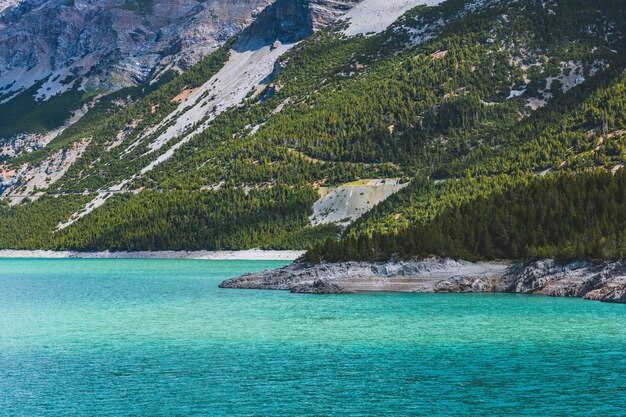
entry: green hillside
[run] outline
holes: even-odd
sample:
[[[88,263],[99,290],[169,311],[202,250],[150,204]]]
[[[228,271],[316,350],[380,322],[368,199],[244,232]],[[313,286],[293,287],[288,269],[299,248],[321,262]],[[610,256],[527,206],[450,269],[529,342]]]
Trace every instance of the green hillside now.
[[[11,224],[11,231],[0,234],[0,247],[96,249],[176,249],[305,248],[339,236],[340,228],[331,225],[312,228],[308,221],[320,185],[332,186],[368,178],[404,178],[411,184],[375,208],[342,233],[349,239],[316,247],[313,258],[330,257],[328,248],[359,243],[364,256],[393,256],[394,250],[377,253],[379,243],[411,232],[411,239],[424,227],[444,227],[450,214],[504,203],[513,188],[523,194],[535,186],[548,193],[557,184],[579,181],[576,176],[589,171],[616,171],[625,160],[626,122],[626,39],[626,9],[620,0],[484,1],[447,0],[439,6],[414,8],[385,32],[372,36],[345,37],[338,24],[312,35],[282,57],[276,77],[261,94],[250,93],[245,103],[220,114],[201,132],[179,148],[172,157],[144,174],[138,172],[166,150],[150,151],[150,142],[173,122],[166,117],[178,106],[174,99],[181,91],[201,86],[225,64],[231,43],[183,74],[149,92],[127,107],[93,113],[44,149],[9,161],[14,167],[39,164],[53,152],[89,136],[89,147],[40,201],[0,208],[0,223]],[[428,252],[472,257],[569,255],[580,239],[599,239],[600,233],[571,232],[567,249],[525,239],[503,252],[469,248],[458,242],[397,250],[403,256],[418,256]],[[53,231],[58,222],[41,222],[38,238],[22,242],[14,237],[48,211],[66,220],[74,211],[72,204],[86,199],[85,195],[122,183],[128,192],[112,197],[101,207],[61,231]],[[492,218],[485,214],[466,227],[478,230]],[[575,254],[596,254],[591,244]],[[602,225],[620,226],[613,218]],[[111,146],[122,131],[122,141]]]

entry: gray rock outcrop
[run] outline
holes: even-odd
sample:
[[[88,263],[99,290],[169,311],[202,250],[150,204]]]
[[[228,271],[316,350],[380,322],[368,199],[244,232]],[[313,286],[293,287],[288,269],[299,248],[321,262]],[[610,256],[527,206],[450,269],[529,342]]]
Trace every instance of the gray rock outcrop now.
[[[596,265],[583,261],[562,265],[553,260],[545,260],[509,266],[504,263],[474,263],[444,259],[428,259],[416,261],[377,263],[357,262],[311,264],[303,262],[298,262],[276,270],[246,275],[224,281],[219,287],[225,288],[288,290],[295,293],[332,294],[366,291],[458,293],[496,292],[569,297],[576,297],[607,302],[626,303],[626,261],[607,263]]]
[[[515,265],[509,269],[498,284],[494,287],[494,291],[501,292],[509,292],[527,294],[538,294],[552,296],[568,296],[610,302],[626,302],[626,261],[621,261],[594,265],[588,262],[582,261],[562,265],[552,260],[544,260],[525,264]]]

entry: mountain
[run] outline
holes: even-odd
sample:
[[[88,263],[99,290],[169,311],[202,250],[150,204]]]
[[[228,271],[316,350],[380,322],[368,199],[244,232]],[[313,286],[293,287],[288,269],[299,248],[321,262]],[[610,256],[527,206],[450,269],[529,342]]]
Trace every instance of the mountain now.
[[[126,95],[105,96],[126,87],[141,87],[139,95],[189,68],[259,18],[254,28],[267,38],[275,37],[278,30],[282,31],[282,36],[298,40],[322,27],[350,7],[354,2],[281,2],[275,7],[269,7],[271,0],[242,0],[236,1],[210,0],[156,1],[118,0],[69,2],[56,0],[38,1],[4,3],[5,12],[0,15],[0,144],[5,145],[0,155],[9,156],[41,148],[79,119],[100,100],[127,99]]]
[[[250,24],[272,0],[149,0],[108,0],[100,1],[30,0],[20,2],[12,1],[2,3],[2,8],[8,9],[0,18],[0,86],[5,96],[38,85],[36,99],[46,99],[76,87],[83,91],[112,91],[146,82],[150,77],[169,69],[184,71]],[[267,30],[274,25],[283,25],[282,30],[295,37],[300,33],[307,34],[329,22],[340,12],[350,6],[351,1],[341,2],[312,1],[311,7],[295,1],[273,8],[274,14],[266,13],[266,21],[255,26]]]
[[[625,162],[626,100],[624,68],[626,11],[619,0],[554,0],[454,0],[440,1],[400,0],[326,1],[278,0],[255,14],[251,22],[214,52],[180,73],[99,97],[83,116],[40,146],[6,153],[3,170],[4,207],[0,211],[0,246],[14,248],[43,248],[89,250],[291,248],[317,247],[313,255],[325,257],[334,250],[366,259],[385,238],[407,242],[402,255],[421,254],[414,236],[425,224],[465,226],[480,231],[490,219],[474,215],[476,225],[443,219],[462,209],[471,214],[513,201],[523,208],[529,203],[504,198],[511,189],[526,197],[529,184],[563,175],[586,176],[590,173],[619,171]],[[317,246],[321,241],[342,236],[344,243]],[[621,227],[620,219],[597,223]],[[543,232],[536,232],[534,245],[538,245]]]
[[[244,28],[267,2],[250,0],[230,2],[215,0],[202,2],[194,0],[153,1],[123,0],[86,1],[30,0],[8,10],[0,16],[0,83],[5,95],[29,88],[39,83],[36,99],[46,99],[76,87],[84,91],[95,90],[110,91],[143,83],[154,73],[170,68],[181,70],[188,69],[202,57],[218,48],[229,38]]]
[[[10,156],[25,150],[29,151],[44,146],[55,136],[78,119],[102,97],[126,87],[152,86],[188,69],[260,17],[255,27],[261,36],[274,37],[279,30],[284,37],[298,40],[322,27],[349,8],[355,1],[280,2],[276,7],[268,7],[274,0],[182,0],[176,1],[110,0],[100,1],[30,0],[22,2],[7,2],[2,4],[4,11],[0,16],[0,143],[5,143],[4,155]]]

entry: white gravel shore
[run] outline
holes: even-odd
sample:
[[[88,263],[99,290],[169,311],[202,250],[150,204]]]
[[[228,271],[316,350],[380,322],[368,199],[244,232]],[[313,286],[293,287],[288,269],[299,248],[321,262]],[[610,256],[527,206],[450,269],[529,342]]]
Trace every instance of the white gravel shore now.
[[[112,252],[108,251],[100,252],[49,251],[47,250],[0,250],[0,258],[52,258],[56,259],[67,258],[104,259],[188,259],[211,260],[271,260],[292,261],[300,257],[305,251],[273,251],[253,249],[252,250],[232,251],[148,251],[126,252]]]

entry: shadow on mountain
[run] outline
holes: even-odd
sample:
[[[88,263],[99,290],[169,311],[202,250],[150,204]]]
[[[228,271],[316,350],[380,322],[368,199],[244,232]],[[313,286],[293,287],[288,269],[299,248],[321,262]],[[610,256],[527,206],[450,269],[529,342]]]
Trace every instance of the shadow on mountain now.
[[[234,50],[241,53],[244,52],[257,50],[266,46],[271,46],[278,42],[283,43],[292,43],[297,42],[309,36],[314,32],[309,0],[278,0],[263,10],[252,25],[245,29],[233,46]]]

